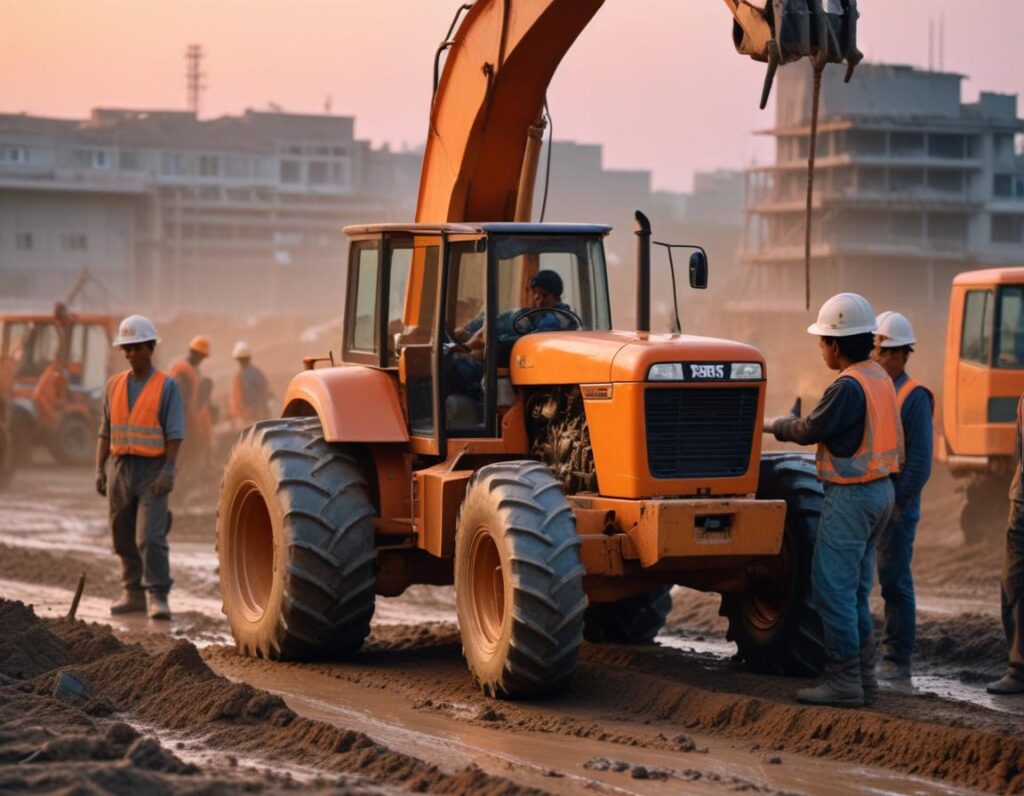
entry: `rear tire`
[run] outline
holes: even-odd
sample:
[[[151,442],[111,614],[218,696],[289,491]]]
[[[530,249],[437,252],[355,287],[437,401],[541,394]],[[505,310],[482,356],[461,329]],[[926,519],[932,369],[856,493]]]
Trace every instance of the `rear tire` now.
[[[484,693],[497,698],[528,698],[556,692],[564,686],[575,669],[582,637],[583,613],[587,606],[574,515],[558,481],[545,465],[531,461],[498,463],[481,468],[470,481],[457,524],[455,559],[456,603],[465,657],[470,671]]]
[[[325,442],[318,418],[289,418],[260,422],[243,430],[226,463],[218,504],[217,539],[224,610],[239,650],[247,655],[275,659],[300,659],[350,656],[361,647],[368,633],[374,609],[376,552],[371,518],[374,514],[360,463],[348,448]]]
[[[739,655],[752,670],[763,673],[808,676],[820,674],[825,665],[824,627],[811,602],[811,564],[823,499],[823,485],[818,481],[813,459],[804,453],[764,454],[761,462],[758,499],[785,499],[787,506],[782,552],[774,561],[769,577],[762,577],[748,594],[723,594],[720,613],[729,619],[727,639],[737,644]]]
[[[672,606],[671,588],[670,584],[611,603],[596,603],[589,605],[584,615],[584,638],[591,643],[611,643],[629,645],[645,645],[652,644],[665,623]]]
[[[51,455],[61,464],[71,466],[80,466],[91,463],[94,459],[96,444],[96,429],[82,416],[78,414],[67,414],[62,417],[48,445]]]

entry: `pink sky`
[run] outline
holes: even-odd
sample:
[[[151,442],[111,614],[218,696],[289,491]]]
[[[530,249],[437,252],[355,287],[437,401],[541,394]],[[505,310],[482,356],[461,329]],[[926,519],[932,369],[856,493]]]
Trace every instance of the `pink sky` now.
[[[205,48],[208,85],[202,115],[238,114],[247,107],[266,108],[270,101],[294,112],[321,112],[330,94],[334,113],[355,115],[358,136],[398,146],[420,144],[425,134],[433,54],[459,2],[452,0],[53,0],[0,0],[0,111],[81,118],[94,106],[181,108],[185,106],[185,45],[198,42]],[[773,112],[756,110],[764,67],[734,54],[730,37],[730,17],[722,0],[609,0],[566,57],[549,94],[557,138],[604,144],[607,167],[652,169],[656,188],[687,189],[695,170],[743,166],[769,152],[749,131],[770,125]],[[1024,29],[1024,3],[1011,0],[861,0],[861,47],[872,61],[928,65],[928,17],[945,16],[945,67],[972,77],[965,87],[965,99],[981,90],[1020,92],[1024,67],[1018,33]]]

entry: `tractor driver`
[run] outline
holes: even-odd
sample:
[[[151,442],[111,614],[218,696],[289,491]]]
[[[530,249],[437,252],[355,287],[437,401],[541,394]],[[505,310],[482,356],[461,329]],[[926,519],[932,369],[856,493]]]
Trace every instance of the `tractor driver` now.
[[[512,346],[519,337],[528,332],[557,331],[566,329],[567,320],[574,327],[576,323],[563,313],[575,314],[570,305],[562,302],[563,281],[557,272],[549,269],[539,270],[530,280],[530,307],[507,310],[496,316],[499,348],[499,366],[507,366]],[[486,327],[482,311],[462,327],[454,329],[455,344],[450,351],[452,390],[482,401],[483,364],[486,356]],[[536,312],[523,317],[525,312],[550,308],[563,312]]]

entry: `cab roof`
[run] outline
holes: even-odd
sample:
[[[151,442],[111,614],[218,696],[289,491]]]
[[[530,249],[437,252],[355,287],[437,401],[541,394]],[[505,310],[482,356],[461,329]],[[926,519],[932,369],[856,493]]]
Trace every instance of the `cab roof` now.
[[[568,223],[480,222],[459,223],[426,224],[418,223],[392,223],[361,225],[352,225],[344,227],[345,234],[350,236],[390,233],[404,233],[418,235],[500,234],[505,235],[607,235],[612,229],[611,225]]]
[[[956,275],[953,281],[953,285],[987,285],[1010,284],[1024,284],[1024,267],[1001,267],[995,268],[973,270]]]

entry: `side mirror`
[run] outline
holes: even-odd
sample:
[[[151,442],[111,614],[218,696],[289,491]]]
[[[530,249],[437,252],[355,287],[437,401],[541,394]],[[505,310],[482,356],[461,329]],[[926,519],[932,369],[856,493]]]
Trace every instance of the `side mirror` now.
[[[708,284],[708,265],[706,255],[701,249],[692,253],[689,260],[689,280],[691,288],[696,289],[706,289]]]

